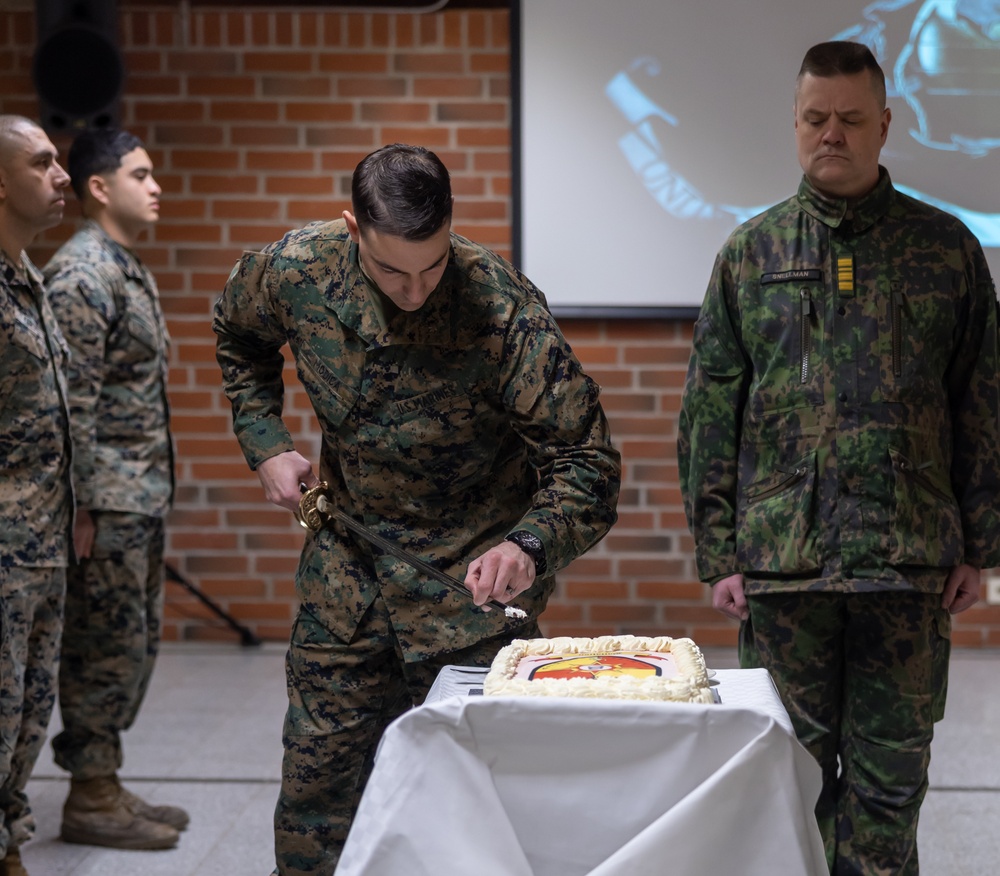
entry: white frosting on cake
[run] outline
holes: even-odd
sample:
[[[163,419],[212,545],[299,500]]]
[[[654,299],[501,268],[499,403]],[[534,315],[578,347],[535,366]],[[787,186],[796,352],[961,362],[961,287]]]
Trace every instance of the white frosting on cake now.
[[[709,686],[707,671],[702,653],[691,639],[665,637],[605,636],[591,639],[563,637],[548,639],[515,640],[499,651],[484,682],[484,695],[549,696],[566,696],[710,703],[714,701]],[[552,669],[570,677],[544,677]]]

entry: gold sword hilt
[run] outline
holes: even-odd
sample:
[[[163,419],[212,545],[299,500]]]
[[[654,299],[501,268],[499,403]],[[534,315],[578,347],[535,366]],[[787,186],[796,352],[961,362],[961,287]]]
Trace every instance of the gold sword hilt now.
[[[302,494],[295,515],[296,519],[302,527],[312,532],[318,532],[330,518],[330,503],[326,493],[328,486],[327,482],[320,482],[312,488],[307,488],[303,482],[299,486]]]

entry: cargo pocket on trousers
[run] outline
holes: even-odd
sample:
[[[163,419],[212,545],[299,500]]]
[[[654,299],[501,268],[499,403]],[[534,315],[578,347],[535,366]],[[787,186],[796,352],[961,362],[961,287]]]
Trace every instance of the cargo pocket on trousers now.
[[[944,716],[947,697],[951,643],[952,617],[946,609],[940,608],[935,613],[933,622],[932,641],[932,718],[935,723],[942,720]]]
[[[740,622],[738,638],[738,661],[741,669],[761,668],[762,664],[755,640],[751,614],[745,619]]]

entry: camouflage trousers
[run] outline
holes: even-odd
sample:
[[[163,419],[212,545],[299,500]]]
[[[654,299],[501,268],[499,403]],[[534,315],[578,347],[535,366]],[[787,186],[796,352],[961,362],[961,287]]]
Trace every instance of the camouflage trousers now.
[[[801,742],[820,763],[824,784],[815,809],[832,875],[842,876],[916,876],[919,870],[916,839],[919,810],[926,792],[934,722],[943,718],[950,651],[950,614],[940,607],[941,594],[890,592],[846,594],[808,592],[747,597],[751,616],[740,628],[740,664],[745,668],[762,666],[770,671]]]
[[[59,679],[59,704],[64,728],[52,741],[55,762],[78,779],[84,780],[114,774],[122,765],[121,733],[133,724],[146,693],[159,647],[162,626],[164,530],[162,519],[129,513],[95,512],[96,534],[91,556],[68,568],[65,622]]]
[[[424,699],[440,670],[446,664],[489,666],[498,650],[515,637],[538,637],[537,623],[532,621],[517,631],[424,661],[405,663],[390,622],[387,606],[379,596],[369,608],[350,643],[337,640],[315,617],[301,609],[294,626],[286,664],[289,705],[283,729],[284,753],[281,790],[275,813],[275,847],[277,866],[274,873],[283,876],[333,876],[360,798],[373,766],[376,747],[388,723]]]
[[[60,568],[9,567],[0,569],[0,606],[4,633],[0,639],[0,859],[9,847],[20,847],[33,836],[35,826],[25,789],[44,742],[56,697],[56,674],[58,670],[60,637],[63,624],[63,604],[66,582],[66,569]]]

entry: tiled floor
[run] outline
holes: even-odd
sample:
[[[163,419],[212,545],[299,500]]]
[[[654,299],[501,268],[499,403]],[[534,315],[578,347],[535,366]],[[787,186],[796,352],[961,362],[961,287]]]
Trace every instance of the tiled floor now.
[[[280,773],[280,734],[284,705],[283,647],[270,645],[259,647],[172,644],[165,647],[147,701],[136,725],[126,736],[126,764],[122,774],[130,788],[152,801],[181,804],[191,812],[192,823],[175,850],[155,852],[126,852],[65,844],[58,840],[59,817],[68,784],[46,748],[28,789],[39,826],[36,839],[24,849],[24,862],[32,876],[226,876],[268,876],[273,865],[271,819]],[[1000,857],[1000,700],[996,697],[1000,652],[962,651],[953,656],[948,713],[937,732],[931,769],[931,788],[923,809],[920,831],[922,872],[931,876],[996,876]],[[723,669],[735,665],[730,651],[708,651],[708,665]]]
[[[61,808],[68,786],[64,773],[52,763],[50,747],[46,746],[28,790],[38,826],[35,840],[23,849],[23,861],[32,876],[267,876],[273,867],[271,820],[280,780],[281,746],[280,736],[285,703],[283,646],[266,645],[259,648],[219,645],[167,645],[163,648],[146,702],[134,727],[125,736],[125,765],[121,774],[128,787],[149,801],[179,804],[189,811],[192,821],[175,850],[151,852],[129,852],[66,844],[58,840]],[[50,730],[50,738],[58,729],[58,714]]]

